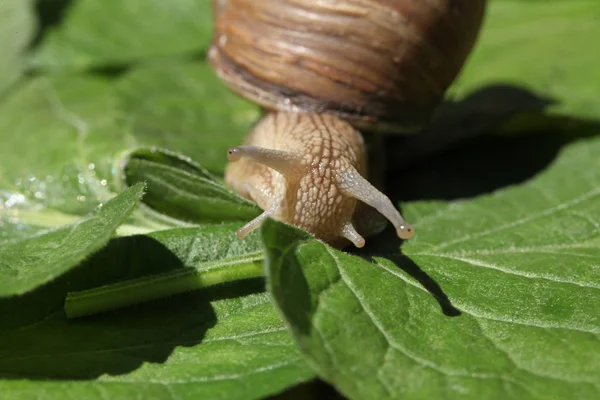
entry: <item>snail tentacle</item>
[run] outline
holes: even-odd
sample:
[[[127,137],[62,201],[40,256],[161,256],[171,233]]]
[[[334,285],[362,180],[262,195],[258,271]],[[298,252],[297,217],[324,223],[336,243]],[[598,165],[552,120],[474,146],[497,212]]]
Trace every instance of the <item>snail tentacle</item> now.
[[[302,157],[294,153],[287,151],[271,149],[248,145],[233,147],[228,150],[228,159],[232,162],[238,161],[242,158],[246,158],[253,161],[271,168],[285,176],[290,177],[300,175],[307,169],[302,166]]]
[[[238,238],[242,239],[248,235],[251,232],[260,227],[263,221],[272,216],[276,214],[281,205],[282,199],[278,199],[271,204],[271,206],[258,216],[240,228],[236,232]]]
[[[374,208],[388,219],[394,226],[398,236],[402,239],[408,239],[412,237],[414,233],[412,226],[405,221],[399,212],[394,206],[390,199],[378,190],[356,171],[357,170],[351,167],[339,172],[338,177],[338,184],[341,192],[348,196],[359,200]]]
[[[341,234],[341,236],[351,241],[355,246],[355,247],[360,248],[364,247],[365,243],[365,239],[357,232],[355,228],[351,223],[344,224]]]

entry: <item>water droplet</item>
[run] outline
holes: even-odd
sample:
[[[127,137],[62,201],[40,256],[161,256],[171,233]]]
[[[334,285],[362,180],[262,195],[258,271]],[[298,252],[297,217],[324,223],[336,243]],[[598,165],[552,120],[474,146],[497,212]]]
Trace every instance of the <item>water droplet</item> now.
[[[79,201],[83,201],[82,202],[86,200],[86,196],[82,195],[78,195],[80,196],[77,196],[77,200]]]
[[[83,174],[78,174],[78,182],[81,184],[85,183],[85,178]]]
[[[6,208],[10,208],[23,204],[25,201],[25,196],[22,194],[11,194],[8,198],[6,202],[4,204]]]
[[[106,186],[107,185],[107,181],[108,180],[104,179],[100,181],[100,183],[102,186]]]
[[[95,169],[95,165],[94,163],[90,163],[88,166],[88,169],[93,170]]]
[[[44,198],[44,196],[42,192],[38,191],[37,190],[34,194],[34,196],[36,199],[40,199]]]

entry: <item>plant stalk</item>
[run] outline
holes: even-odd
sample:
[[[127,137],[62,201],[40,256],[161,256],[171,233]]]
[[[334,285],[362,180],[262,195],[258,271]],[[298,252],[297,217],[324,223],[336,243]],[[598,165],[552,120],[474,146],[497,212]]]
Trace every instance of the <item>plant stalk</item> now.
[[[75,318],[104,312],[191,291],[205,288],[225,283],[264,276],[263,263],[264,257],[261,251],[260,253],[203,264],[201,269],[191,268],[185,268],[125,281],[81,291],[68,293],[65,302],[65,311],[68,318]]]

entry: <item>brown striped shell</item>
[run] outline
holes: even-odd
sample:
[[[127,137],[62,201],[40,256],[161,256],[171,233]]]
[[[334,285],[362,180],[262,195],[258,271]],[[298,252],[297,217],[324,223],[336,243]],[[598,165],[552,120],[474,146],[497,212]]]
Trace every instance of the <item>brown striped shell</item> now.
[[[400,132],[425,121],[459,72],[473,46],[480,28],[486,1],[482,0],[213,0],[215,32],[209,55],[212,66],[231,90],[269,110],[304,112],[332,113],[363,129]]]

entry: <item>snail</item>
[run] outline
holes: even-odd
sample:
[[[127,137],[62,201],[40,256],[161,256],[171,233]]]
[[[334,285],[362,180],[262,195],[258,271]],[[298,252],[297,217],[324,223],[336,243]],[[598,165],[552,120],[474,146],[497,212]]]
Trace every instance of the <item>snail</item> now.
[[[367,237],[379,231],[381,227],[371,222],[374,209],[390,221],[401,239],[408,239],[415,233],[389,199],[368,180],[365,138],[371,135],[409,133],[424,124],[460,71],[475,43],[484,14],[486,0],[213,0],[214,35],[208,54],[209,63],[229,89],[262,107],[265,113],[251,131],[243,145],[229,149],[225,181],[237,193],[255,202],[264,212],[238,230],[237,235],[242,238],[270,217],[298,226],[318,238],[337,247],[342,247],[350,243],[362,248]]]

